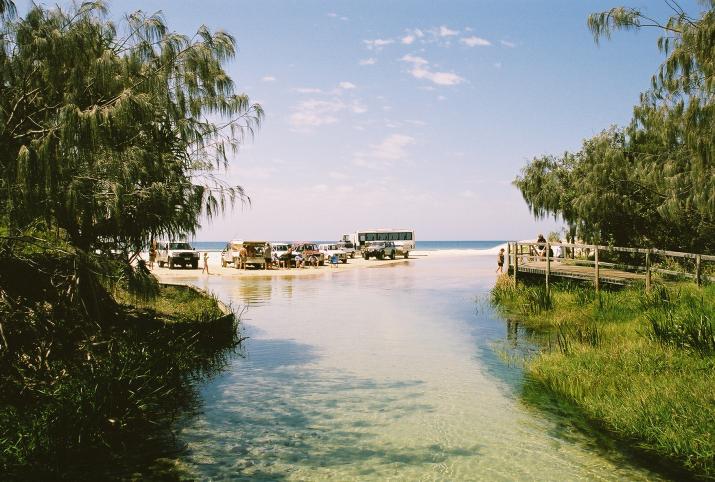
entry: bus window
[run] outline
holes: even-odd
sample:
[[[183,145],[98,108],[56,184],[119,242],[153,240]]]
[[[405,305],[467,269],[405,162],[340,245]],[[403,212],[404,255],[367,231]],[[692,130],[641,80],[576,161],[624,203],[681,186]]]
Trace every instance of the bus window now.
[[[366,233],[365,236],[365,240],[368,241],[374,241],[375,239],[375,233]]]
[[[410,232],[402,232],[401,235],[401,240],[412,240],[412,233]]]
[[[386,241],[390,238],[388,238],[388,233],[378,233],[377,235],[378,237],[376,238],[380,241]]]
[[[397,232],[393,233],[389,233],[389,240],[393,241],[401,239],[400,238],[400,233],[396,233]]]

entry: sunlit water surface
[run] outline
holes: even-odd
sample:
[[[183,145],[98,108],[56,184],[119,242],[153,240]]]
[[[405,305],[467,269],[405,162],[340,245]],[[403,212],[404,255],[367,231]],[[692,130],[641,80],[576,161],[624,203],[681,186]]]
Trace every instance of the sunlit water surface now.
[[[187,447],[179,464],[198,479],[333,480],[369,479],[418,480],[652,480],[658,477],[601,448],[556,417],[520,402],[521,367],[499,353],[516,345],[528,350],[528,342],[485,304],[474,301],[485,296],[495,280],[493,257],[422,258],[398,265],[340,272],[340,268],[316,277],[230,280],[212,277],[197,284],[237,307],[248,306],[242,320],[247,339],[241,356],[235,357],[226,370],[202,386],[203,412],[184,421],[178,438]]]

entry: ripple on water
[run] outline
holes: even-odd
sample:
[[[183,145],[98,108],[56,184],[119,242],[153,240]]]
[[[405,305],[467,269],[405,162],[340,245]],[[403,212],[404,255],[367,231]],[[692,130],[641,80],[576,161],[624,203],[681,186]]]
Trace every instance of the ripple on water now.
[[[597,450],[591,441],[548,414],[533,410],[520,401],[521,368],[499,354],[505,346],[528,346],[522,335],[488,309],[475,309],[475,295],[486,292],[492,281],[491,260],[474,257],[435,260],[425,259],[384,270],[371,269],[347,271],[334,276],[289,279],[211,280],[208,287],[226,300],[250,306],[245,329],[250,335],[242,357],[235,357],[227,371],[200,387],[204,402],[202,415],[184,420],[179,437],[187,446],[181,464],[198,478],[270,480],[304,479],[511,480],[654,480],[657,475],[631,465],[616,454]]]

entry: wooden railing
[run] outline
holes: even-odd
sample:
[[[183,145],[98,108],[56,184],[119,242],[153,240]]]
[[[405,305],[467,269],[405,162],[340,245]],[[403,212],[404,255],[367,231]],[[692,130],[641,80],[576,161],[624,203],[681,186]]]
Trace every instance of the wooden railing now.
[[[596,290],[600,290],[601,280],[601,268],[635,273],[639,273],[643,276],[647,290],[651,289],[653,272],[665,275],[693,279],[699,286],[704,281],[715,281],[715,278],[703,275],[703,265],[707,262],[715,262],[715,255],[709,255],[665,250],[650,248],[641,248],[606,246],[590,244],[517,242],[513,241],[507,244],[508,258],[508,270],[513,274],[515,283],[518,277],[520,263],[532,261],[545,261],[545,268],[544,273],[547,290],[549,289],[550,279],[553,275],[563,275],[554,270],[552,265],[554,261],[568,260],[570,265],[581,266],[593,266],[593,282]],[[655,266],[653,260],[655,256],[688,259],[692,259],[694,264],[692,273],[682,270],[677,271]],[[599,254],[616,252],[627,253],[644,256],[644,265],[604,262],[599,259]],[[561,256],[555,257],[550,255],[552,250],[557,247],[561,249]]]

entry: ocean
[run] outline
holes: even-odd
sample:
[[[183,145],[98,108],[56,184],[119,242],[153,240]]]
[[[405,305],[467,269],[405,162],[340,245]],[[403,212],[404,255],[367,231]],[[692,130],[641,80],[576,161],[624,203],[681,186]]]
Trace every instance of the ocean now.
[[[416,243],[416,251],[460,250],[490,250],[507,242],[506,240],[482,240],[460,241],[418,241]],[[204,251],[222,251],[226,244],[226,241],[195,241],[191,243],[197,250]],[[332,243],[336,241],[316,241],[316,243]]]

